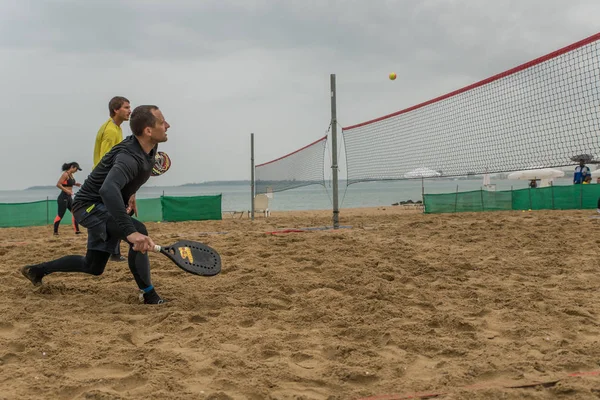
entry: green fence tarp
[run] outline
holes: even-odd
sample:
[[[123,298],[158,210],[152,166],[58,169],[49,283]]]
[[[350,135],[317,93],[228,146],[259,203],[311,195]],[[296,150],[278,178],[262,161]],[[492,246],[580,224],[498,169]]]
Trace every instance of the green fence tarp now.
[[[221,194],[212,196],[170,197],[143,199],[137,199],[138,214],[135,218],[143,222],[172,221],[199,220],[221,220]],[[21,227],[53,225],[58,209],[56,198],[40,201],[21,203],[0,203],[0,227]],[[70,225],[72,221],[71,213],[67,210],[60,225]]]
[[[179,221],[202,220],[222,220],[221,203],[221,195],[213,196],[179,197],[163,196],[161,199],[163,218],[164,221]]]
[[[533,210],[554,209],[558,210],[579,209],[593,209],[597,207],[600,190],[600,184],[584,185],[554,186],[540,188],[530,188],[507,191],[488,191],[484,190],[438,194],[424,194],[424,201],[425,213],[442,213],[507,210]]]
[[[56,211],[56,202],[55,200],[53,215],[51,220],[49,220],[49,202],[45,200],[26,203],[4,203],[0,204],[0,227],[14,227],[37,226],[46,225],[53,222]]]
[[[136,200],[136,203],[138,211],[138,216],[135,218],[143,222],[157,222],[162,220],[162,209],[161,202],[160,198],[152,198],[150,199],[142,199]]]

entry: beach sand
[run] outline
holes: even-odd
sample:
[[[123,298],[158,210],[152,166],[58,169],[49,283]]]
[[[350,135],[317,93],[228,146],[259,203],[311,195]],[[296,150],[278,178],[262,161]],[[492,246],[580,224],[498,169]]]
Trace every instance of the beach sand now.
[[[212,278],[186,274],[162,255],[150,254],[155,288],[170,303],[160,306],[141,305],[127,263],[109,263],[103,276],[58,273],[44,278],[44,286],[37,288],[19,274],[18,267],[85,251],[86,234],[75,236],[68,227],[61,227],[61,236],[52,237],[52,227],[8,228],[0,230],[0,399],[362,399],[398,400],[403,393],[444,393],[442,399],[591,399],[600,397],[600,294],[599,219],[590,218],[593,210],[478,213],[428,215],[391,206],[340,211],[340,224],[352,228],[275,234],[265,233],[279,229],[331,225],[331,211],[275,212],[268,219],[258,215],[255,221],[227,217],[221,221],[147,224],[151,237],[164,246],[181,239],[201,240],[222,253],[223,273]],[[533,382],[554,382],[542,387],[508,388]],[[568,376],[577,372],[589,373],[582,376]]]

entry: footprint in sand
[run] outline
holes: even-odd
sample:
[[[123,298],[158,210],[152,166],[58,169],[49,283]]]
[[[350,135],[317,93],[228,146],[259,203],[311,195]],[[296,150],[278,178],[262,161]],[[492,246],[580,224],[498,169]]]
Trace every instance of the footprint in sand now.
[[[190,322],[198,324],[200,323],[204,323],[208,322],[208,319],[206,317],[199,315],[194,315],[189,318],[189,320]]]
[[[93,380],[123,378],[131,374],[134,371],[128,367],[115,364],[106,364],[90,368],[89,366],[74,369],[66,373],[67,376],[77,380]]]
[[[26,347],[23,343],[15,342],[9,342],[7,347],[8,347],[9,350],[16,353],[20,353],[25,351]]]
[[[12,353],[8,353],[1,357],[0,358],[0,365],[4,365],[17,363],[19,361],[19,357],[16,354]]]
[[[17,328],[13,323],[7,322],[0,322],[0,338],[9,339],[14,339],[18,337],[21,329]]]
[[[249,328],[255,325],[256,321],[252,319],[245,319],[247,320],[243,320],[238,323],[239,326],[245,328]]]

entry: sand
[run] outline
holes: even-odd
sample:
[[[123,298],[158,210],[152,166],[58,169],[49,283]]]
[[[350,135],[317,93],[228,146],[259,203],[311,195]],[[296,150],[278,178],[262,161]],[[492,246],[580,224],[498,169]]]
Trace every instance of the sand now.
[[[176,223],[147,224],[156,243],[169,244],[180,239],[200,240],[220,251],[223,261],[223,273],[212,278],[188,275],[162,256],[152,253],[153,279],[158,292],[170,302],[159,307],[140,304],[136,287],[126,264],[110,262],[104,275],[58,274],[45,277],[43,287],[35,288],[18,273],[19,266],[85,251],[86,235],[75,236],[67,227],[61,227],[61,236],[54,238],[49,227],[0,229],[0,399],[387,399],[398,399],[410,393],[443,393],[442,399],[548,399],[552,398],[587,399],[600,397],[600,295],[599,223],[591,211],[546,211],[427,215],[391,207],[341,210],[341,224],[353,228],[272,235],[265,232],[278,229],[331,225],[331,211],[275,212],[268,218]],[[507,388],[533,382],[553,382],[528,388]],[[589,373],[582,376],[568,376],[576,372]]]

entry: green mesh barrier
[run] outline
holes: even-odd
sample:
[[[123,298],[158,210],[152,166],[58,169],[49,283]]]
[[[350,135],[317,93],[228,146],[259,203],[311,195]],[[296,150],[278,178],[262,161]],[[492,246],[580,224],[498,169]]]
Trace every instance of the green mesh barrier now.
[[[507,191],[488,191],[484,190],[464,192],[437,194],[424,194],[425,213],[443,213],[489,211],[510,210],[533,210],[554,209],[558,210],[579,209],[593,209],[597,207],[600,190],[600,184],[584,185],[554,186],[542,188],[530,188]]]
[[[177,197],[164,196],[161,198],[163,215],[163,220],[168,221],[208,220],[218,220],[222,219],[221,206],[221,195],[213,196]]]
[[[137,199],[138,213],[137,219],[143,222],[154,221],[218,220],[222,220],[221,207],[221,194],[212,196],[174,197],[167,196],[161,198],[143,199]],[[0,227],[22,227],[52,225],[57,214],[58,208],[56,199],[48,199],[39,201],[23,203],[0,203]],[[70,225],[72,220],[72,214],[67,210],[60,225]]]

